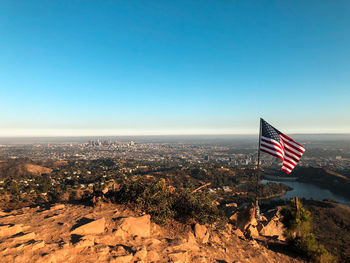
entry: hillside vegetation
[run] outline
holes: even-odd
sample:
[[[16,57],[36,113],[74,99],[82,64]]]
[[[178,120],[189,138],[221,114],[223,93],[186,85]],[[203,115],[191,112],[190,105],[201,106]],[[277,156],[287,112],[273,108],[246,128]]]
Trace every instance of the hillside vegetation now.
[[[312,200],[306,200],[302,202],[304,202],[305,206],[311,213],[313,219],[312,222],[312,230],[315,235],[318,242],[324,246],[327,250],[331,252],[338,257],[340,262],[350,262],[350,207],[335,203],[331,202],[324,202]]]

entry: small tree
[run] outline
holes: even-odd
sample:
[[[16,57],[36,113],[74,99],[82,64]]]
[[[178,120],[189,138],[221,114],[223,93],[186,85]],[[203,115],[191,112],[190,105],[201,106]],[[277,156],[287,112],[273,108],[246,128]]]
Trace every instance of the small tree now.
[[[303,207],[301,202],[298,203],[294,200],[292,200],[290,205],[285,207],[281,210],[282,218],[282,222],[286,228],[285,235],[288,242],[298,250],[304,254],[310,259],[316,262],[324,263],[329,262],[335,262],[335,258],[321,245],[318,244],[312,231],[311,225],[312,219],[311,214],[308,210]]]

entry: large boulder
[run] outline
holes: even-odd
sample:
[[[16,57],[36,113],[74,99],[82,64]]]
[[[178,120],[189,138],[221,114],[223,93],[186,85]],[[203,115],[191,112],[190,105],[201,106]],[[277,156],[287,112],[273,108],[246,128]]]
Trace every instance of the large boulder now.
[[[16,234],[22,232],[23,228],[23,225],[21,224],[18,224],[14,225],[6,225],[0,226],[0,237],[11,236]]]
[[[284,227],[282,221],[281,223],[279,219],[276,215],[276,217],[274,217],[269,221],[265,222],[265,224],[263,224],[260,231],[260,235],[271,237],[281,240],[285,240],[285,238],[283,234],[284,232]]]
[[[258,223],[255,217],[256,211],[255,207],[252,203],[244,208],[237,211],[233,214],[231,216],[229,219],[230,223],[232,224],[243,233],[247,231],[249,229],[247,228],[255,227],[259,224]]]
[[[256,207],[253,205],[255,204],[251,204],[239,210],[234,213],[229,219],[229,220],[232,224],[236,226],[237,232],[239,229],[239,237],[242,234],[249,237],[254,238],[259,236],[258,225],[258,223],[256,219]]]
[[[250,225],[249,225],[246,230],[245,232],[246,236],[251,238],[255,238],[259,236],[259,233],[256,226]]]
[[[120,229],[126,232],[130,235],[142,237],[149,237],[150,235],[150,226],[151,224],[150,219],[150,215],[143,215],[145,216],[137,217],[131,217],[123,218],[119,220],[120,226],[119,224]]]
[[[26,233],[21,232],[12,237],[12,241],[16,242],[24,240],[30,240],[35,238],[35,234],[34,232],[30,232]]]
[[[25,242],[21,244],[17,244],[15,248],[18,251],[22,250],[29,249],[33,251],[37,250],[38,249],[43,248],[45,246],[45,242],[42,240],[31,240],[31,242]]]
[[[104,232],[105,228],[105,219],[103,216],[103,218],[96,220],[90,222],[77,227],[76,228],[72,230],[71,234],[81,235],[94,234],[99,234]]]
[[[206,226],[198,224],[197,222],[194,226],[194,233],[195,237],[199,239],[203,239],[205,236],[208,230],[207,230]]]
[[[196,223],[194,227],[194,234],[196,238],[200,240],[200,242],[205,243],[207,243],[209,239],[209,232],[206,226]]]

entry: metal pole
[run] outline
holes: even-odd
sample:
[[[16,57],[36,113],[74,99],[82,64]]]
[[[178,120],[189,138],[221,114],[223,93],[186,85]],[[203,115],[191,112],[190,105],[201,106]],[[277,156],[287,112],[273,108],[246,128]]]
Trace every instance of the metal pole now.
[[[257,169],[259,172],[260,166],[260,149],[261,139],[262,123],[262,118],[260,118],[260,123],[259,134],[259,138],[258,153],[258,160]]]
[[[258,187],[260,176],[260,148],[261,140],[262,122],[262,118],[260,118],[259,138],[258,153],[257,173],[256,192],[255,200],[256,210],[256,218],[259,219],[260,219],[260,211],[258,201]]]

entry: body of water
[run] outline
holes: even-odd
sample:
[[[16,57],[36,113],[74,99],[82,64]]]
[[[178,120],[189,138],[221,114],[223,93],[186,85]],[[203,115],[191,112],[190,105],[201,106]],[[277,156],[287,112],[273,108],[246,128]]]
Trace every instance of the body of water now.
[[[278,197],[284,199],[288,199],[296,197],[310,199],[310,198],[320,200],[327,199],[331,199],[337,202],[345,205],[350,206],[350,199],[348,199],[342,196],[333,193],[329,190],[321,188],[312,184],[310,184],[294,181],[285,181],[267,180],[263,180],[262,183],[267,184],[265,183],[273,182],[278,183],[282,183],[294,189],[290,191],[288,191],[284,196]]]

